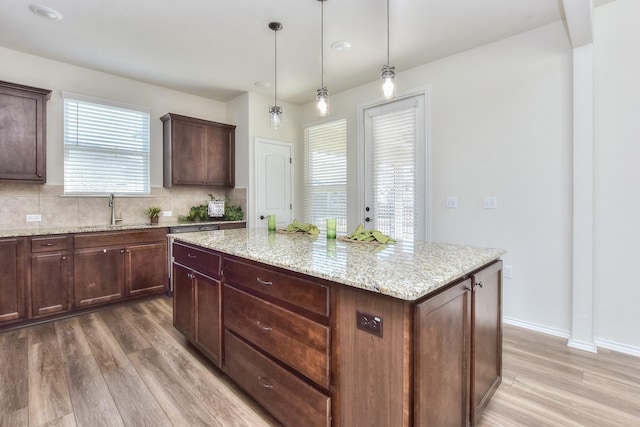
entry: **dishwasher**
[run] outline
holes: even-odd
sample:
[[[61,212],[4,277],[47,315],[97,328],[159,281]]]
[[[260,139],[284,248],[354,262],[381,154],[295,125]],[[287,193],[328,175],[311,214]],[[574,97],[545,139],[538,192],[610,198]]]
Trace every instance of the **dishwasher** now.
[[[219,224],[189,224],[185,225],[175,226],[169,227],[168,248],[169,253],[168,254],[168,274],[169,280],[168,295],[172,295],[173,293],[172,273],[173,251],[173,238],[172,234],[175,234],[191,232],[219,230]]]

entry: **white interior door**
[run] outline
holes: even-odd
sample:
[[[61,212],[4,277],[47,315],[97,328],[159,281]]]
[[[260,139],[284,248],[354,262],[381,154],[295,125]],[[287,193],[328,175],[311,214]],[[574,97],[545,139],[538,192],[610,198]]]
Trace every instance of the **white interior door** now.
[[[276,215],[277,228],[284,227],[292,221],[291,170],[292,148],[291,144],[278,141],[256,138],[255,153],[255,201],[254,205],[256,209],[254,218],[256,227],[267,227],[267,215]]]

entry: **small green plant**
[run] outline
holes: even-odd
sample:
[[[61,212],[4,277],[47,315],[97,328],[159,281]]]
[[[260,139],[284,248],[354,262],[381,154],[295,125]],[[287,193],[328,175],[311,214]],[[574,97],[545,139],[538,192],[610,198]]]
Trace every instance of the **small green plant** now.
[[[160,207],[156,206],[151,206],[153,207],[149,207],[145,212],[149,218],[158,218],[161,212],[162,211]]]
[[[227,221],[239,221],[243,219],[243,215],[242,208],[238,205],[231,205],[230,200],[227,196],[225,199],[225,206],[224,215],[223,219]]]

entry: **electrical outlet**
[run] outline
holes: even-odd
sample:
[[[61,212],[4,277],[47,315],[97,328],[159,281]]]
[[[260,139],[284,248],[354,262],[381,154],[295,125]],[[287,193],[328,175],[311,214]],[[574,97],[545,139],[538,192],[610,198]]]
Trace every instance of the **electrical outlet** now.
[[[512,266],[508,265],[504,265],[503,268],[503,277],[505,278],[512,279]]]
[[[382,337],[383,335],[383,321],[381,317],[366,313],[356,311],[356,318],[357,328],[377,336]]]
[[[26,221],[29,222],[40,222],[41,220],[41,214],[27,214],[26,217]]]
[[[162,212],[163,216],[164,217],[171,217],[172,215],[172,211],[164,211]]]
[[[484,209],[496,209],[497,207],[497,201],[496,197],[490,196],[485,196],[484,199]]]
[[[450,196],[446,197],[446,208],[457,208],[457,197],[453,196]]]

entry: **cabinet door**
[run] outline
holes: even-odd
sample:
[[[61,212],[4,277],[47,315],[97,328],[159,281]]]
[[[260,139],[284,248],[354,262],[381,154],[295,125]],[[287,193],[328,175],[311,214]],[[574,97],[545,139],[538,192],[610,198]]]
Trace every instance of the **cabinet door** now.
[[[220,367],[222,359],[221,354],[221,329],[222,325],[221,310],[221,286],[218,280],[196,273],[194,273],[196,282],[195,291],[195,342],[207,357]]]
[[[0,324],[18,320],[25,318],[25,285],[24,268],[25,256],[24,251],[26,246],[24,239],[5,239],[0,241]]]
[[[46,110],[45,102],[51,91],[6,83],[0,82],[0,145],[0,179],[8,180],[31,181],[43,183],[46,181],[45,166]]]
[[[498,261],[473,276],[472,311],[472,343],[471,350],[472,354],[471,389],[472,396],[471,417],[472,424],[486,405],[501,382],[502,358],[501,298],[501,280],[502,262]]]
[[[135,296],[145,294],[157,293],[165,291],[168,283],[167,266],[167,251],[166,242],[159,243],[128,246],[125,250],[125,262],[126,292],[128,296]]]
[[[466,426],[469,419],[469,333],[471,307],[471,280],[467,280],[415,306],[415,320],[416,340],[415,345],[414,364],[415,374],[414,379],[415,401],[414,410],[415,426]]]
[[[68,311],[70,307],[69,302],[69,257],[66,253],[46,253],[38,255],[32,257],[31,264],[31,296],[32,316],[37,317],[56,313],[60,313]]]
[[[173,326],[189,340],[193,340],[195,336],[194,311],[194,277],[191,269],[185,267],[179,264],[173,263],[172,270],[173,292]]]
[[[208,185],[215,185],[233,187],[235,175],[234,130],[232,126],[206,126],[206,161],[207,165],[205,178]]]
[[[88,249],[76,251],[74,255],[74,291],[76,308],[113,301],[123,298],[125,293],[124,278],[124,249],[118,248],[103,249]]]
[[[207,179],[205,146],[206,142],[206,127],[202,124],[173,119],[171,124],[172,128],[171,158],[172,166],[172,183],[176,185],[203,185]]]

